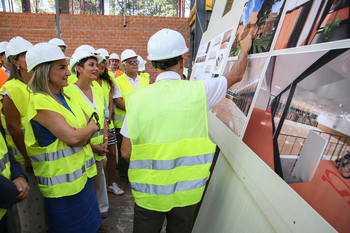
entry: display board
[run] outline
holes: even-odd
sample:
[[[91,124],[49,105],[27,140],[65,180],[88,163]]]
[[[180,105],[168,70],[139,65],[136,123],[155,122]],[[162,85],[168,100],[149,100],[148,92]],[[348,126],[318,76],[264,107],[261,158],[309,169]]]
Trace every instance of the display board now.
[[[254,37],[253,45],[249,55],[247,68],[242,81],[229,88],[226,94],[226,98],[214,107],[208,115],[211,136],[221,150],[222,154],[233,169],[226,172],[235,173],[254,200],[277,232],[302,232],[294,229],[293,217],[288,216],[288,211],[301,214],[300,210],[306,211],[310,206],[302,202],[294,205],[277,198],[270,198],[283,189],[288,200],[301,198],[284,182],[279,182],[276,174],[267,174],[270,167],[262,165],[260,158],[242,141],[253,110],[259,102],[260,106],[265,103],[264,111],[268,106],[269,98],[278,94],[315,62],[330,51],[350,47],[350,36],[349,24],[350,0],[234,0],[231,11],[224,15],[226,0],[216,0],[208,30],[203,35],[190,80],[204,80],[218,77],[228,72],[237,60],[240,48],[239,42],[248,34]],[[350,52],[348,51],[322,66],[318,70],[297,85],[293,100],[324,107],[338,112],[334,105],[340,105],[350,107],[350,94],[336,90],[343,90],[350,87]],[[210,229],[210,224],[219,221],[223,224],[227,224],[221,232],[233,232],[227,228],[229,216],[243,217],[244,207],[241,215],[237,214],[232,206],[226,206],[224,202],[220,202],[223,196],[229,200],[231,195],[242,191],[239,184],[228,190],[223,186],[209,183],[208,190],[210,197],[205,198],[212,203],[205,203],[204,209],[218,202],[221,209],[212,209],[210,213],[200,212],[201,219],[196,224],[194,232],[203,232],[199,229]],[[319,217],[316,213],[299,219],[300,231],[309,224],[316,228]],[[324,226],[325,232],[333,232],[332,227]],[[275,221],[276,216],[281,216],[281,221]],[[222,190],[226,190],[228,194],[220,194]],[[275,185],[275,188],[266,188],[270,185]],[[221,214],[221,210],[225,211],[225,216]],[[240,229],[246,229],[242,224]],[[222,227],[216,223],[215,227]],[[240,201],[239,197],[236,202]]]
[[[224,25],[220,29],[215,28],[216,33],[207,34],[203,36],[193,68],[190,80],[204,80],[217,77],[229,71],[237,59],[240,49],[239,42],[244,39],[247,35],[251,35],[254,39],[248,62],[248,66],[243,79],[240,83],[229,88],[225,100],[221,101],[212,111],[220,119],[240,138],[242,139],[259,91],[261,87],[265,90],[269,90],[272,95],[276,95],[298,77],[291,66],[298,66],[297,70],[301,72],[300,66],[307,68],[319,55],[333,49],[349,47],[350,43],[349,36],[349,11],[350,5],[349,0],[329,0],[325,1],[319,0],[310,1],[304,0],[291,1],[281,0],[268,0],[262,1],[250,0],[248,1],[235,1],[230,12],[225,15],[221,20],[233,23]],[[286,75],[274,72],[269,75],[271,86],[266,87],[266,70],[269,64],[275,67],[275,63],[280,63],[281,55],[290,54],[289,62],[283,66],[276,66],[280,70],[285,71]],[[308,61],[293,60],[294,55],[307,54],[315,52],[316,56],[306,55]],[[212,13],[217,16],[217,11]]]

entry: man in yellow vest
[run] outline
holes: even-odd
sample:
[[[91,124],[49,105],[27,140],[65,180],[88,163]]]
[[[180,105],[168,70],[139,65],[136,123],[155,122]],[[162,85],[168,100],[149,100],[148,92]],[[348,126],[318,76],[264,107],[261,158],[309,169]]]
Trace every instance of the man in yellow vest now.
[[[0,59],[2,63],[2,67],[0,69],[0,88],[6,82],[10,75],[10,70],[11,64],[7,63],[6,60],[5,50],[6,46],[9,43],[6,41],[2,41],[4,42],[0,42]]]
[[[215,145],[209,140],[208,131],[207,112],[225,97],[227,89],[241,80],[246,68],[247,58],[251,45],[251,37],[249,36],[241,42],[241,51],[231,71],[217,78],[203,81],[189,81],[181,80],[184,66],[184,59],[182,55],[188,51],[184,38],[179,32],[168,29],[162,29],[151,37],[148,42],[148,58],[159,73],[154,84],[148,86],[127,94],[126,99],[127,116],[124,121],[121,131],[123,138],[121,154],[124,158],[130,161],[129,172],[129,178],[135,202],[134,213],[134,233],[143,232],[160,232],[165,216],[167,220],[167,232],[176,232],[187,233],[191,232],[196,206],[201,199],[209,175],[209,171],[215,150]]]
[[[116,129],[118,156],[118,167],[119,175],[121,179],[119,183],[120,188],[124,189],[127,183],[128,177],[128,167],[129,165],[127,161],[121,157],[121,153],[120,152],[122,140],[123,138],[120,133],[120,129],[123,123],[125,115],[125,94],[136,89],[149,85],[149,79],[138,75],[138,66],[139,62],[137,58],[137,54],[131,49],[127,49],[122,52],[121,57],[122,64],[125,71],[125,73],[115,79],[117,87],[113,95],[114,102],[117,108],[115,112],[114,124]]]

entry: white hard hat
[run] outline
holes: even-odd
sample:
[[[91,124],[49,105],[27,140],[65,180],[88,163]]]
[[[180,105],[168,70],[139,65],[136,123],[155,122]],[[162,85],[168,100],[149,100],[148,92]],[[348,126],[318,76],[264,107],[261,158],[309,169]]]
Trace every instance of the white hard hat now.
[[[24,52],[25,52],[32,47],[33,47],[33,44],[19,36],[15,36],[17,37],[14,37],[10,40],[5,49],[6,58],[6,62],[9,63],[11,63],[14,56],[18,55]]]
[[[148,52],[148,60],[155,61],[168,59],[177,57],[184,54],[188,51],[184,37],[177,31],[169,29],[162,29],[156,33],[149,39],[147,48]]]
[[[144,71],[145,69],[145,64],[148,63],[144,60],[143,59],[141,56],[137,56],[137,60],[141,63],[138,64],[138,71]]]
[[[115,59],[120,60],[119,55],[115,53],[112,53],[109,58],[110,59]]]
[[[102,48],[98,49],[95,51],[101,54],[105,54],[104,55],[108,60],[110,56],[107,50]]]
[[[62,46],[65,47],[66,50],[68,47],[64,42],[62,39],[56,38],[54,38],[52,39],[48,42],[54,44],[58,46]]]
[[[5,52],[5,49],[8,43],[7,41],[3,41],[1,42],[0,43],[0,54]]]
[[[32,71],[37,65],[48,62],[55,61],[63,59],[69,59],[71,58],[65,56],[61,49],[56,45],[51,43],[38,43],[29,49],[26,54],[26,60],[28,72]]]
[[[97,55],[101,54],[95,50],[92,46],[88,45],[82,45],[80,46],[76,49],[74,53],[78,51],[84,49],[82,50],[87,50],[96,55]]]
[[[104,60],[106,60],[106,57],[102,51],[101,53],[98,54],[100,55],[95,55],[101,58],[101,62]]]
[[[122,62],[130,58],[137,57],[137,55],[134,51],[130,49],[127,49],[123,51],[121,55],[121,60]]]
[[[96,55],[92,52],[88,50],[83,49],[79,49],[79,50],[75,52],[72,56],[72,60],[70,62],[70,70],[72,74],[76,75],[77,73],[76,69],[76,65],[83,59],[88,57],[92,57],[97,59],[97,62],[98,64],[103,61],[103,58],[100,56]]]

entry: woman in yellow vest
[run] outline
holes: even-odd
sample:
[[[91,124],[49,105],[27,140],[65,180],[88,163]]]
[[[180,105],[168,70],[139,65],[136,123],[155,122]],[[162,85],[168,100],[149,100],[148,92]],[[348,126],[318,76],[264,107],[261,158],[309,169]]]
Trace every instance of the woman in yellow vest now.
[[[27,52],[26,59],[28,66],[28,70],[34,70],[33,76],[28,85],[31,91],[26,124],[25,141],[27,150],[31,160],[34,172],[37,178],[39,187],[44,197],[49,229],[49,233],[58,232],[97,232],[100,227],[101,221],[96,196],[94,192],[92,177],[96,175],[96,168],[95,161],[89,142],[93,135],[100,130],[97,123],[84,113],[74,98],[65,94],[62,88],[68,85],[67,79],[70,73],[67,67],[66,57],[58,46],[48,43],[38,43]]]
[[[102,160],[104,159],[107,152],[108,142],[108,131],[107,122],[104,116],[105,109],[104,102],[104,95],[101,86],[96,82],[92,83],[97,79],[98,73],[98,69],[97,64],[103,60],[102,57],[93,54],[87,50],[81,50],[73,54],[73,58],[71,61],[71,72],[77,75],[78,79],[77,82],[65,88],[66,93],[72,95],[79,103],[82,109],[89,115],[96,113],[101,127],[100,131],[96,134],[93,137],[90,144],[94,153],[97,169],[97,176],[93,178],[96,196],[100,188],[102,171]]]
[[[113,120],[112,121],[113,107],[112,94],[116,86],[113,78],[114,74],[110,75],[111,72],[107,70],[107,59],[103,59],[103,61],[98,64],[99,71],[98,74],[97,82],[102,88],[104,96],[106,108],[105,116],[107,120],[108,130],[110,135],[108,139],[109,143],[108,145],[107,162],[106,171],[107,169],[107,190],[117,195],[121,195],[125,193],[114,181],[115,177],[116,163],[116,149],[115,145],[117,141]],[[105,52],[104,54],[102,49],[101,49],[96,51],[101,53],[100,57],[104,58]]]
[[[5,51],[7,62],[11,64],[11,71],[9,79],[2,87],[0,90],[0,98],[3,104],[1,117],[1,121],[5,130],[7,144],[11,153],[14,155],[16,160],[22,164],[22,168],[26,173],[31,190],[29,197],[17,205],[22,231],[29,232],[45,232],[46,228],[44,204],[43,197],[38,187],[36,178],[34,175],[32,165],[27,152],[24,141],[25,121],[27,113],[27,109],[29,100],[29,94],[27,90],[27,84],[31,78],[32,74],[28,72],[25,58],[27,50],[33,46],[30,42],[18,36],[13,38],[12,38],[6,47]]]

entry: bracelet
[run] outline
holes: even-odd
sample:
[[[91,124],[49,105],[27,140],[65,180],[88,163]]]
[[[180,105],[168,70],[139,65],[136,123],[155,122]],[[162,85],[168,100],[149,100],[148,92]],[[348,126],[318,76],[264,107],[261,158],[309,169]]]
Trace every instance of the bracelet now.
[[[108,138],[108,137],[104,137],[104,141],[109,139]]]

